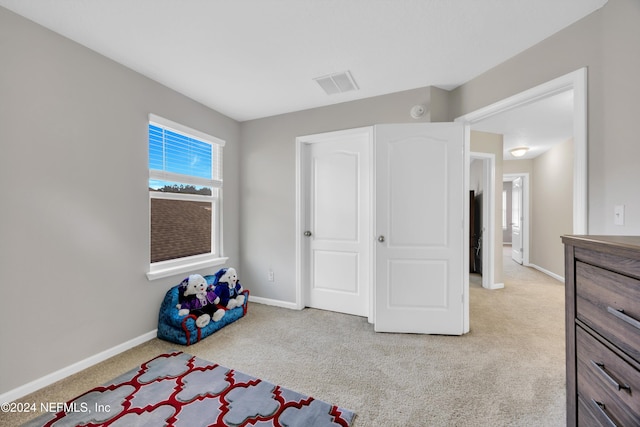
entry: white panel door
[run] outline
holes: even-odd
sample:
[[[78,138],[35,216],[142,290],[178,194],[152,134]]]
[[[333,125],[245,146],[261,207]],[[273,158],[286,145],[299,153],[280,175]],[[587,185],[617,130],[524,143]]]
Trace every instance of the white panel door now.
[[[520,264],[524,263],[523,262],[522,226],[523,220],[523,181],[521,176],[512,181],[512,260]]]
[[[424,124],[375,126],[376,161],[375,186],[375,225],[378,241],[375,246],[375,331],[461,335],[464,331],[464,237],[464,138],[463,125],[456,123],[428,123]]]
[[[362,316],[369,316],[369,301],[371,258],[371,231],[370,156],[371,128],[361,130],[330,133],[305,145],[307,166],[307,215],[305,235],[308,243],[307,262],[308,267],[306,275],[309,282],[306,306]]]

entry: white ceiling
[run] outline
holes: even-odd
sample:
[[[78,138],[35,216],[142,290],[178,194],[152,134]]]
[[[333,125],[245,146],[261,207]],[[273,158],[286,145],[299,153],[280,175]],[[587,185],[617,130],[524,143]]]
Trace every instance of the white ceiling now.
[[[247,120],[427,86],[453,89],[544,39],[603,6],[606,0],[265,0],[0,0],[1,5],[239,121]],[[350,69],[359,87],[358,91],[327,96],[312,78]]]
[[[574,105],[573,90],[568,90],[559,94],[495,115],[473,125],[471,129],[475,130],[503,134],[504,152],[502,157],[506,160],[517,160],[508,152],[513,148],[526,146],[530,148],[526,155],[518,159],[530,159],[538,156],[557,144],[568,140],[573,137],[573,111]]]

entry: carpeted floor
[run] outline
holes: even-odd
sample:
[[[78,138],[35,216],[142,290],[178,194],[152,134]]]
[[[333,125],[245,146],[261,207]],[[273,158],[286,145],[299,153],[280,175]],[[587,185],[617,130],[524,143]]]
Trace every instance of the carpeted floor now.
[[[355,414],[348,410],[243,373],[180,351],[163,354],[116,378],[83,394],[67,404],[67,409],[51,411],[27,423],[24,427],[106,425],[111,427],[158,426],[169,424],[176,427],[237,426],[283,426],[350,427]]]
[[[364,318],[311,309],[296,311],[256,304],[251,305],[247,316],[203,341],[187,348],[180,347],[183,351],[352,410],[356,412],[355,427],[402,426],[565,426],[564,285],[538,271],[517,265],[505,256],[505,288],[491,291],[482,288],[474,276],[470,281],[470,333],[460,337],[401,334],[376,334]],[[20,401],[65,401],[120,374],[161,353],[179,346],[155,339],[26,397]],[[0,425],[15,426],[34,417],[28,415],[0,414]]]

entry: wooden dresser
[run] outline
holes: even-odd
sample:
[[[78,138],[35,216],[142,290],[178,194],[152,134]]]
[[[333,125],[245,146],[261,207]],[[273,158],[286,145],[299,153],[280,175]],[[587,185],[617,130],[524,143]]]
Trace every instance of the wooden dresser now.
[[[640,236],[562,236],[565,247],[567,400],[567,426],[640,426]]]

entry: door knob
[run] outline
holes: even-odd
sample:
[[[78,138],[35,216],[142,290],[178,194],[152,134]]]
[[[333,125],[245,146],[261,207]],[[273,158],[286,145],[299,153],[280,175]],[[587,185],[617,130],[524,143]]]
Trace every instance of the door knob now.
[[[384,242],[385,241],[385,237],[382,235],[381,234],[378,238],[379,243],[380,242]]]
[[[304,232],[304,236],[307,237],[308,237],[312,236],[312,232],[307,230],[307,231]]]

